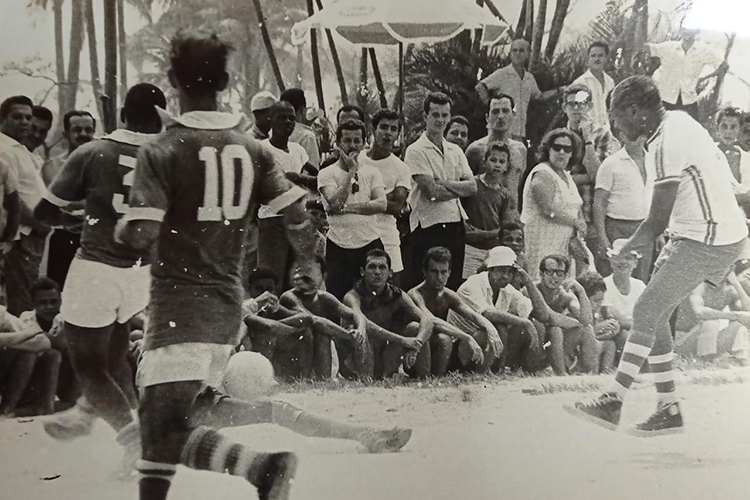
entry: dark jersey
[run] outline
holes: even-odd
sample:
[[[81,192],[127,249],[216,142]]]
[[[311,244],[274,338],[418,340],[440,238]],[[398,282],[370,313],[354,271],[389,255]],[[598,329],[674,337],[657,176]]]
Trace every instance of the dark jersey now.
[[[157,220],[162,222],[157,243],[157,260],[152,267],[151,316],[145,349],[151,349],[170,344],[188,342],[234,343],[240,325],[243,290],[241,280],[241,262],[251,215],[258,203],[268,204],[278,210],[303,196],[304,190],[292,186],[275,166],[268,150],[236,128],[237,120],[232,115],[216,112],[194,112],[183,115],[158,138],[140,151],[136,176],[130,199],[129,220]]]
[[[86,200],[85,218],[81,239],[81,246],[77,252],[77,257],[123,268],[149,263],[149,252],[136,250],[114,241],[114,227],[127,208],[128,192],[134,180],[137,152],[140,146],[156,136],[119,129],[103,138],[81,146],[71,154],[49,187],[45,199],[62,208],[72,202]]]

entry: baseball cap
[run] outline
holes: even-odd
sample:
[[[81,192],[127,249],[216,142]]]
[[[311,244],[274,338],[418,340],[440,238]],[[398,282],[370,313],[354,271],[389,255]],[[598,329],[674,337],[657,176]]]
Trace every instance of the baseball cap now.
[[[517,257],[514,251],[507,247],[499,246],[491,249],[489,252],[487,260],[487,268],[489,269],[495,267],[510,267],[515,266]]]
[[[277,102],[278,100],[271,92],[267,91],[261,91],[253,96],[250,104],[251,112],[267,109]]]

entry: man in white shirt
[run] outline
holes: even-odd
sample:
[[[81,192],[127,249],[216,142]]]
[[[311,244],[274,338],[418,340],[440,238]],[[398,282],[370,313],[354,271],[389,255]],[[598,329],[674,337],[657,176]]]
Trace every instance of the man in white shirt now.
[[[308,152],[309,161],[317,170],[320,166],[321,162],[318,141],[316,133],[307,125],[302,122],[307,105],[305,95],[303,90],[296,88],[284,90],[280,96],[280,100],[290,102],[294,107],[297,119],[295,129],[290,138],[292,142],[298,143]]]
[[[398,113],[388,109],[381,109],[372,117],[373,135],[372,147],[360,154],[359,159],[360,164],[368,164],[378,169],[383,177],[387,202],[387,208],[385,213],[375,215],[380,233],[380,238],[390,258],[394,284],[400,286],[404,266],[401,253],[400,238],[396,217],[402,215],[406,208],[408,195],[411,188],[411,172],[408,166],[399,158],[392,153],[394,142],[398,136],[400,128],[400,119]]]
[[[7,169],[11,177],[17,180],[17,190],[20,201],[20,228],[9,251],[6,244],[4,250],[6,262],[6,287],[9,313],[17,315],[34,307],[31,293],[31,287],[38,277],[46,237],[50,230],[49,226],[36,220],[33,215],[33,210],[44,194],[46,190],[37,167],[37,160],[24,144],[28,136],[32,115],[32,101],[26,96],[14,96],[4,100],[0,107],[0,170]]]
[[[735,195],[738,202],[745,212],[746,217],[750,218],[750,154],[739,147],[741,128],[742,113],[738,108],[728,107],[721,110],[717,117],[717,129],[716,134],[719,148],[726,156],[730,169],[735,180]]]
[[[385,213],[387,209],[387,202],[382,175],[378,169],[359,160],[359,156],[365,145],[366,129],[365,124],[358,120],[349,120],[338,125],[336,138],[340,151],[337,163],[321,171],[318,178],[318,187],[328,214],[329,228],[327,235],[326,259],[327,269],[326,290],[341,300],[359,278],[367,253],[374,248],[384,249],[376,219],[376,215]]]
[[[273,94],[267,91],[261,91],[253,96],[250,103],[250,109],[254,119],[254,124],[248,132],[250,136],[257,140],[261,140],[268,139],[271,129],[271,124],[270,109],[278,100]]]
[[[423,108],[427,128],[418,139],[406,149],[405,162],[410,168],[412,175],[412,185],[410,222],[412,251],[412,275],[406,288],[412,288],[422,281],[420,264],[429,249],[435,246],[446,246],[450,251],[453,259],[448,287],[455,290],[460,286],[465,250],[465,233],[463,220],[467,218],[459,202],[460,198],[475,196],[477,188],[472,172],[460,147],[444,139],[443,133],[451,116],[452,101],[444,94],[435,92],[425,98]]]
[[[606,105],[606,99],[609,94],[615,87],[614,81],[611,76],[604,72],[604,67],[607,61],[609,54],[609,47],[605,42],[599,41],[595,41],[588,47],[588,70],[574,81],[573,84],[584,84],[591,92],[592,109],[590,114],[590,118],[595,128],[604,128],[609,129],[609,125],[608,109]]]
[[[649,214],[635,232],[619,250],[619,254],[626,254],[650,244],[669,227],[671,237],[658,258],[654,275],[634,307],[632,331],[627,341],[612,388],[593,401],[577,403],[568,409],[571,413],[613,430],[619,423],[624,397],[647,359],[656,387],[659,404],[656,411],[648,420],[632,429],[634,435],[651,436],[681,432],[683,423],[675,392],[674,372],[672,368],[673,344],[668,320],[675,309],[697,286],[706,280],[719,283],[746,247],[748,232],[744,214],[734,197],[731,173],[724,156],[703,127],[684,112],[666,111],[655,83],[646,76],[633,76],[620,83],[613,92],[610,113],[614,126],[631,142],[642,136],[648,137],[647,170],[654,173],[654,189]]]

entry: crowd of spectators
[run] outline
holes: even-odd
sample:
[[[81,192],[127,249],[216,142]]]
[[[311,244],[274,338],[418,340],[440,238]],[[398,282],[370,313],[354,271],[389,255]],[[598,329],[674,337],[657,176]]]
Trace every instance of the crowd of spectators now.
[[[615,368],[632,323],[633,305],[649,280],[656,256],[668,233],[643,251],[622,255],[618,251],[650,212],[652,179],[645,158],[646,138],[625,138],[609,126],[607,97],[616,83],[603,71],[610,54],[607,44],[595,41],[588,49],[588,70],[568,86],[542,92],[526,66],[530,44],[518,39],[510,47],[511,64],[488,75],[475,87],[486,106],[487,135],[469,143],[469,120],[452,114],[452,99],[441,93],[428,93],[423,102],[424,132],[404,149],[401,116],[385,108],[370,116],[353,104],[339,109],[332,152],[321,154],[319,133],[304,122],[306,103],[302,89],[288,89],[278,97],[264,90],[247,103],[254,120],[246,134],[263,143],[290,181],[308,190],[306,206],[317,236],[312,256],[295,256],[280,215],[268,206],[260,206],[247,238],[245,320],[237,350],[253,350],[269,358],[280,378],[382,378],[401,373],[413,377],[441,376],[453,370],[463,373],[551,372],[557,375],[607,372]],[[67,225],[53,228],[34,218],[33,210],[70,153],[93,138],[97,120],[88,111],[71,111],[61,119],[68,152],[45,161],[39,153],[54,120],[51,112],[18,95],[5,100],[0,108],[0,249],[4,253],[2,275],[7,306],[0,308],[0,414],[45,414],[72,405],[80,394],[57,318],[68,267],[80,244],[83,205],[65,206]],[[750,261],[739,261],[721,284],[705,283],[696,289],[675,320],[678,352],[710,361],[726,351],[743,362],[750,362]],[[661,58],[661,65],[654,76],[667,108],[695,113],[696,88],[707,66],[717,70],[723,63],[685,30],[682,42],[648,45],[648,56]],[[728,107],[716,116],[715,139],[736,181],[736,199],[750,216],[750,115]],[[549,130],[536,145],[525,135],[529,101],[561,99],[566,125]],[[144,316],[131,321],[132,362],[135,366]]]

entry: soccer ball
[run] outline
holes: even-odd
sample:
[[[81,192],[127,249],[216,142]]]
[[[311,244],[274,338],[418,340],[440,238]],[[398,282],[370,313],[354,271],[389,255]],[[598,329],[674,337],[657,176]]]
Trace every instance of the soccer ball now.
[[[261,354],[254,352],[244,351],[233,355],[228,362],[222,385],[225,392],[231,397],[248,401],[252,401],[268,395],[273,392],[277,384],[271,362]]]

